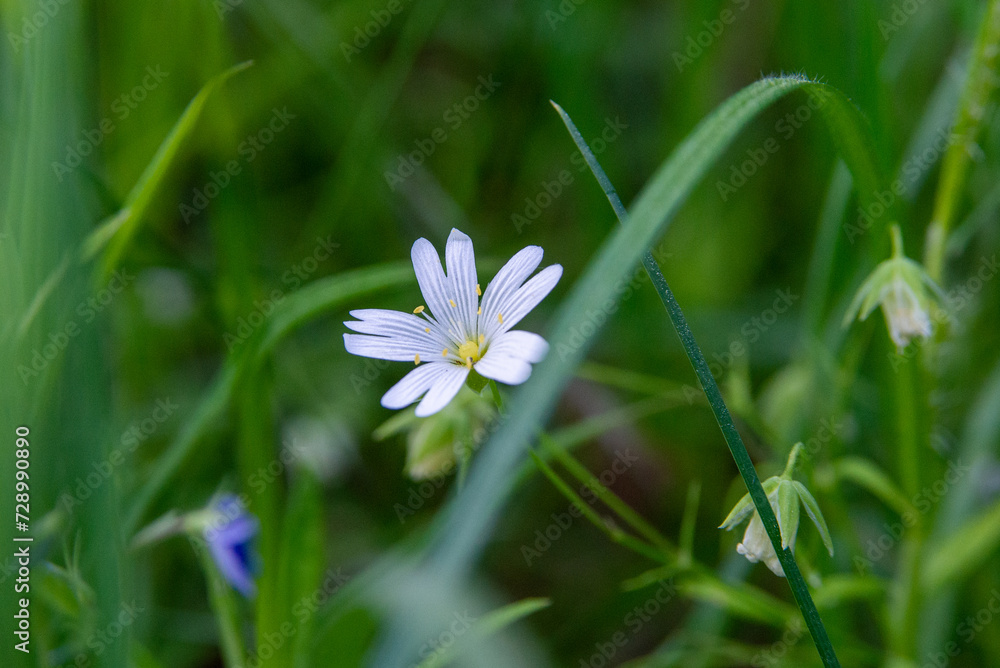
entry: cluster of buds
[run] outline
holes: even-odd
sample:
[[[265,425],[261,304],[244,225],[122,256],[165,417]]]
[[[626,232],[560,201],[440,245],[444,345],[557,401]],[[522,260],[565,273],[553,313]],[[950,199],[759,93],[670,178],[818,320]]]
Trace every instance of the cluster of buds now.
[[[413,480],[424,480],[448,474],[455,470],[459,459],[470,455],[484,437],[490,424],[497,418],[497,408],[489,397],[464,386],[449,404],[430,417],[418,417],[415,410],[411,408],[399,412],[376,429],[373,435],[376,440],[383,440],[396,434],[405,434],[407,446],[406,472]]]

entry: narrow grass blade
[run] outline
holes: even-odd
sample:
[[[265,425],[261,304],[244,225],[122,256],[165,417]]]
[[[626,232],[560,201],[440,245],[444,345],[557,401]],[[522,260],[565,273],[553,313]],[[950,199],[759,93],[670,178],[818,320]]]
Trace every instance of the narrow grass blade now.
[[[638,197],[628,227],[615,230],[596,253],[559,308],[550,336],[551,352],[535,369],[530,380],[513,396],[507,413],[517,419],[506,420],[482,450],[471,470],[464,490],[451,501],[434,528],[428,557],[434,568],[448,575],[448,581],[457,586],[482,549],[513,486],[516,469],[546,416],[550,413],[568,380],[594,341],[594,335],[578,341],[581,324],[600,332],[600,328],[586,313],[615,298],[620,287],[655,240],[664,233],[673,214],[744,126],[765,108],[792,91],[806,89],[828,97],[823,114],[864,198],[871,198],[881,185],[880,171],[871,154],[870,133],[856,108],[840,92],[802,77],[775,77],[758,81],[732,96],[701,122],[658,169]],[[386,666],[404,665],[421,641],[416,628],[387,637],[385,647],[377,654]]]
[[[604,485],[584,466],[565,450],[561,448],[547,435],[543,434],[538,438],[546,452],[565,467],[577,480],[587,486],[607,507],[613,511],[628,525],[648,541],[666,554],[674,556],[675,549],[666,538],[619,497]]]
[[[948,536],[939,542],[935,543],[925,565],[923,577],[926,588],[931,592],[937,591],[942,585],[959,581],[986,563],[990,558],[995,557],[1000,547],[1000,501],[970,519]]]
[[[253,62],[247,60],[210,79],[189,103],[183,113],[159,147],[144,171],[126,197],[121,210],[110,217],[85,240],[82,247],[83,260],[89,260],[106,248],[101,268],[105,276],[110,274],[128,247],[154,198],[184,144],[195,128],[206,103],[213,92],[232,76],[248,68]]]
[[[979,151],[975,141],[990,117],[987,111],[1000,83],[1000,0],[991,0],[985,12],[969,63],[967,78],[959,106],[958,115],[952,132],[953,140],[944,156],[931,222],[927,230],[926,249],[924,261],[929,275],[936,281],[941,281],[948,234],[956,215],[973,156]]]
[[[461,656],[464,651],[491,636],[496,634],[524,618],[551,605],[551,600],[543,598],[528,598],[502,607],[483,616],[476,624],[469,635],[461,638],[456,642],[429,657],[418,665],[418,668],[440,668],[452,664],[453,660]]]
[[[711,406],[712,410],[778,557],[796,601],[808,626],[821,658],[827,667],[839,667],[839,662],[805,582],[798,568],[787,541],[783,539],[781,528],[740,435],[702,352],[696,341],[683,313],[652,254],[647,249],[642,258],[643,265],[664,305]],[[609,200],[624,230],[632,228],[625,208],[606,175],[570,118],[559,106],[553,103],[590,168]],[[843,126],[850,120],[834,114],[830,123],[835,135],[842,134],[849,140],[843,150],[847,153],[858,150],[856,143],[861,134]],[[859,157],[855,155],[847,161],[856,164]],[[860,184],[867,178],[862,174]],[[798,506],[794,505],[794,512],[798,513]],[[863,156],[868,154],[862,149]]]
[[[610,525],[568,484],[535,452],[530,452],[532,458],[541,471],[557,489],[561,493],[596,527],[608,536],[610,540],[634,551],[654,561],[665,563],[671,560],[656,547],[634,537]]]
[[[184,427],[151,469],[153,473],[136,495],[125,523],[125,535],[131,535],[143,520],[154,502],[207,435],[223,421],[243,368],[252,361],[258,363],[277,346],[280,341],[305,323],[338,308],[357,297],[399,286],[413,280],[412,266],[402,263],[393,263],[359,269],[318,280],[289,295],[278,304],[258,342],[249,340],[245,345],[255,353],[238,351],[227,360]]]

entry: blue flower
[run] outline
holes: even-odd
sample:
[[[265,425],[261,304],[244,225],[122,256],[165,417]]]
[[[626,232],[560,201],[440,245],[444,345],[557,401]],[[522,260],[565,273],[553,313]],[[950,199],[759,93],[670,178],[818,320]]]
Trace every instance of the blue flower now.
[[[259,531],[259,522],[256,517],[248,512],[238,498],[233,495],[226,495],[219,498],[213,506],[212,519],[204,529],[203,534],[215,563],[223,576],[233,587],[247,597],[252,597],[255,593],[254,575],[256,571],[257,556],[252,544]]]

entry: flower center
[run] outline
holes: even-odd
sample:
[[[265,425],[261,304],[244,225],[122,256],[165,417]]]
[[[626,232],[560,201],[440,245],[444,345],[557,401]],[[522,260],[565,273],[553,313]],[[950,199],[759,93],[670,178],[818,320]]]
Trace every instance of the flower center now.
[[[458,347],[458,356],[464,361],[471,360],[472,363],[478,362],[480,358],[480,344],[472,341],[467,341]]]

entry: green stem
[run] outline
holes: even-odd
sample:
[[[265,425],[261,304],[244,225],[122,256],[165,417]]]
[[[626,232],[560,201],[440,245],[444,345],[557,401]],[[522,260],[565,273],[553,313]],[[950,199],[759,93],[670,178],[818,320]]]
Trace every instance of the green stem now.
[[[931,278],[941,282],[948,234],[955,217],[964,184],[968,174],[976,138],[987,119],[990,99],[996,91],[1000,66],[1000,0],[990,0],[971,55],[967,77],[952,135],[952,141],[944,157],[931,222],[927,230],[924,264]]]
[[[890,625],[894,632],[892,636],[892,648],[895,655],[913,661],[917,656],[917,632],[922,601],[920,581],[925,534],[922,518],[917,516],[915,525],[908,529],[903,545],[899,571],[893,590]],[[924,468],[924,445],[920,436],[921,382],[918,369],[919,361],[902,359],[896,371],[896,400],[899,473],[906,498],[913,499],[919,495],[921,486],[921,472]]]
[[[802,443],[800,442],[794,445],[792,450],[789,455],[786,465],[781,477],[790,480],[794,472],[798,457],[802,449]]]
[[[554,459],[558,461],[580,482],[587,486],[595,496],[650,543],[667,554],[672,554],[674,549],[666,538],[619,497],[601,483],[587,468],[561,447],[547,434],[543,433],[539,437],[540,442]]]
[[[503,400],[498,387],[494,380],[490,379],[489,384],[493,398],[501,415],[505,414],[504,413],[504,407]]]
[[[189,539],[202,564],[205,573],[211,607],[217,621],[224,668],[241,668],[245,665],[247,654],[241,630],[239,603],[235,594],[219,572],[202,537],[191,535]]]
[[[779,559],[797,604],[802,613],[824,665],[828,668],[840,665],[821,619],[800,571],[790,550],[783,549],[778,523],[748,453],[706,360],[692,333],[684,315],[651,253],[647,250],[642,257],[642,263],[665,307],[705,393],[720,428]],[[602,188],[622,225],[627,225],[628,214],[610,181],[574,124],[564,110],[553,102],[575,142]]]
[[[564,481],[557,474],[536,452],[532,451],[530,453],[537,466],[556,488],[561,493],[574,504],[587,519],[597,528],[607,535],[610,540],[634,551],[639,554],[664,565],[674,560],[658,548],[648,543],[609,525],[601,516]]]

